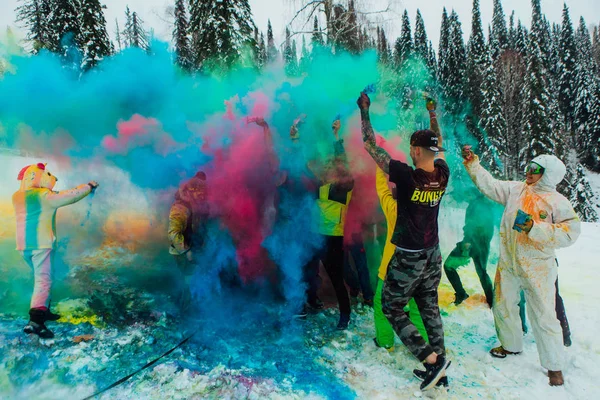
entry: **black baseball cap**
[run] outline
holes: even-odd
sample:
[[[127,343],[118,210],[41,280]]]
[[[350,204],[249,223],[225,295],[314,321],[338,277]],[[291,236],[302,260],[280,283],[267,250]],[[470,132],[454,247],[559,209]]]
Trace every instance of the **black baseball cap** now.
[[[438,145],[438,137],[436,133],[430,130],[420,130],[413,133],[410,140],[410,145],[412,146],[425,148],[434,152],[443,152],[446,150]]]

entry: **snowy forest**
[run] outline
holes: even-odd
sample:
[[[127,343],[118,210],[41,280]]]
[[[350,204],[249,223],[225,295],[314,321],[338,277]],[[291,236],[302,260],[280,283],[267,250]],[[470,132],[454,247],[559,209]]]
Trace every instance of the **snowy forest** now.
[[[276,45],[270,21],[265,33],[255,25],[248,0],[192,1],[175,0],[173,11],[174,21],[172,43],[175,63],[187,74],[222,73],[234,68],[266,68],[273,63],[284,62],[288,76],[303,76],[313,52],[326,50],[333,53],[346,52],[353,54],[376,51],[381,67],[406,77],[418,74],[414,65],[425,64],[431,82],[430,89],[444,104],[443,116],[448,121],[464,121],[485,163],[497,177],[519,179],[527,161],[542,153],[555,154],[568,164],[568,174],[560,189],[571,201],[584,221],[594,221],[598,219],[590,186],[585,176],[584,167],[600,173],[600,33],[596,25],[591,33],[583,16],[574,24],[565,3],[561,24],[550,24],[541,11],[540,0],[532,0],[532,26],[526,27],[512,12],[508,18],[500,0],[495,0],[492,24],[485,28],[481,21],[479,0],[473,1],[470,37],[465,41],[462,24],[456,11],[443,9],[439,49],[434,49],[428,37],[420,11],[414,18],[414,32],[409,14],[404,11],[400,36],[395,40],[360,10],[360,1],[335,2],[331,0],[308,1],[294,18],[313,19],[313,32],[286,30],[285,42],[280,46]],[[17,12],[18,22],[27,29],[30,51],[35,54],[44,50],[60,54],[66,66],[84,72],[101,67],[101,59],[132,46],[152,52],[153,34],[137,14],[126,5],[123,22],[115,21],[115,37],[111,39],[100,0],[22,0]],[[389,88],[405,108],[413,108],[414,89],[407,79],[400,87]]]

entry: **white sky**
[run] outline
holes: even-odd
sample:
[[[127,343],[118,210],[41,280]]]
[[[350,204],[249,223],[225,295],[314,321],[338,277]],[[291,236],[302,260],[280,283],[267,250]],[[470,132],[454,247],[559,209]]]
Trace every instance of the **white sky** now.
[[[405,8],[407,9],[414,29],[416,10],[420,9],[426,24],[427,33],[437,49],[442,11],[444,5],[449,11],[454,8],[459,14],[466,37],[470,34],[472,0],[427,0],[423,1],[407,0],[356,0],[357,4],[363,4],[361,10],[370,12],[384,9],[390,4],[391,11],[385,14],[376,14],[375,16],[382,19],[389,40],[395,40],[399,33],[401,24],[401,16]],[[157,37],[167,41],[171,39],[171,31],[169,10],[175,0],[100,0],[106,7],[105,14],[111,35],[114,39],[115,18],[119,18],[119,24],[123,25],[123,16],[126,5],[139,14],[144,21],[147,29],[153,28]],[[291,20],[295,13],[307,0],[249,0],[253,11],[255,23],[266,36],[267,21],[270,17],[277,41],[281,42],[284,36],[285,24]],[[564,1],[569,7],[573,22],[577,27],[580,15],[584,16],[589,26],[599,23],[600,17],[600,0],[542,0],[542,8],[550,22],[560,22]],[[518,17],[529,28],[531,17],[531,6],[529,0],[502,0],[503,6],[507,19],[513,9]],[[0,0],[0,32],[8,26],[15,27],[15,9],[19,0]],[[487,35],[487,26],[491,21],[493,6],[493,0],[480,0],[482,17],[485,32]],[[306,29],[312,30],[312,20]],[[295,28],[301,31],[301,27],[296,23]]]

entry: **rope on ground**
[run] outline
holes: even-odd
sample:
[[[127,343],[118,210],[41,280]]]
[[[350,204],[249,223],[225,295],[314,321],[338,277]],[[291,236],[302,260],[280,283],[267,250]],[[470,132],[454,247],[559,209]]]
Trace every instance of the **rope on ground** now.
[[[170,354],[189,340],[199,331],[200,327],[198,327],[195,331],[181,341],[175,346],[165,353],[151,361],[146,364],[134,372],[126,376],[115,382],[109,386],[83,399],[84,400],[88,400],[100,395],[115,387],[120,385],[128,380],[132,377],[144,370],[153,365],[161,359],[169,355]]]

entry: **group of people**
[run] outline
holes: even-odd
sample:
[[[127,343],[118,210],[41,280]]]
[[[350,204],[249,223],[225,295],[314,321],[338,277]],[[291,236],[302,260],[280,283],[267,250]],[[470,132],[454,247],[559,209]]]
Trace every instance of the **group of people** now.
[[[375,291],[370,286],[362,240],[354,240],[355,248],[344,245],[344,225],[354,188],[338,120],[332,126],[335,139],[332,159],[319,168],[307,162],[308,176],[302,178],[303,191],[312,190],[319,217],[313,230],[320,236],[320,246],[302,270],[306,289],[305,305],[295,314],[303,318],[309,309],[318,310],[324,306],[318,296],[320,263],[324,266],[334,288],[340,313],[337,329],[347,329],[351,319],[351,300],[343,277],[348,275],[350,255],[358,270],[359,282],[352,285],[351,295],[361,289],[366,304],[373,305],[376,331],[375,345],[392,350],[396,334],[410,352],[423,364],[425,370],[413,370],[422,390],[449,383],[445,373],[451,363],[445,354],[444,331],[438,303],[438,287],[444,270],[455,291],[457,306],[467,298],[456,270],[472,257],[487,300],[492,309],[500,346],[490,350],[492,356],[502,358],[522,353],[524,321],[520,309],[526,303],[542,366],[548,370],[550,385],[563,385],[563,346],[566,342],[558,318],[565,313],[558,291],[555,249],[571,245],[579,236],[580,222],[568,200],[555,190],[566,174],[565,165],[553,155],[539,155],[527,166],[525,182],[497,180],[483,168],[470,147],[463,148],[464,165],[480,194],[471,196],[465,224],[465,237],[450,254],[444,265],[439,244],[438,218],[440,205],[452,174],[444,156],[443,140],[437,118],[435,101],[427,97],[426,106],[430,120],[430,129],[415,131],[410,138],[410,157],[414,167],[393,158],[378,143],[369,117],[370,97],[363,91],[358,99],[364,148],[376,163],[376,189],[387,224],[387,236]],[[26,166],[20,173],[21,187],[13,196],[17,225],[17,249],[34,272],[34,289],[29,313],[30,319],[23,331],[46,339],[54,336],[44,323],[59,319],[50,309],[52,258],[56,243],[55,215],[58,208],[78,201],[95,191],[99,184],[93,181],[70,190],[54,192],[56,177],[46,170],[45,163]],[[207,175],[201,171],[179,187],[170,211],[168,234],[171,253],[186,279],[179,300],[184,307],[192,301],[189,287],[198,259],[197,255],[206,240],[210,212],[207,200]],[[500,227],[500,256],[494,285],[486,271],[494,224],[482,216],[490,211],[490,200],[504,206]],[[280,172],[268,124],[260,117],[251,121],[263,127],[267,148],[267,162],[277,187],[295,187],[297,179]],[[267,226],[277,219],[277,197],[265,198],[264,213]],[[289,129],[292,144],[300,140],[299,127],[303,120],[300,116]]]

